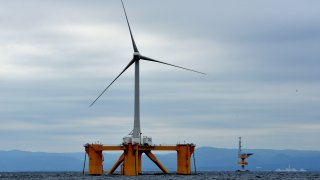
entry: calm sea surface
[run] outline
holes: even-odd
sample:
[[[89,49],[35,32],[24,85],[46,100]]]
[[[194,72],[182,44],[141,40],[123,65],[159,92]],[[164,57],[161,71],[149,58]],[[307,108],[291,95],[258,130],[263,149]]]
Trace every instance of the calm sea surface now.
[[[0,172],[0,180],[11,179],[47,179],[53,180],[57,179],[61,180],[68,179],[88,179],[92,180],[107,179],[139,179],[146,180],[153,179],[157,180],[164,179],[170,180],[181,179],[192,180],[213,179],[229,180],[234,179],[267,179],[280,180],[284,179],[293,180],[307,180],[320,179],[320,172],[292,172],[288,173],[284,172],[248,172],[244,173],[234,172],[207,172],[199,173],[196,175],[191,175],[185,176],[170,174],[172,175],[142,175],[135,177],[129,177],[117,175],[90,176],[86,175],[82,175],[82,173],[76,172],[32,172],[10,173]]]

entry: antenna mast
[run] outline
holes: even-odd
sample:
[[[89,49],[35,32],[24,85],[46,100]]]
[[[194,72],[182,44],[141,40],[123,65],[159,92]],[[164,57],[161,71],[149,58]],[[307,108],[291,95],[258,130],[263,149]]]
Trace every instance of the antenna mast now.
[[[239,137],[239,145],[238,152],[238,156],[240,159],[241,151],[241,137]]]

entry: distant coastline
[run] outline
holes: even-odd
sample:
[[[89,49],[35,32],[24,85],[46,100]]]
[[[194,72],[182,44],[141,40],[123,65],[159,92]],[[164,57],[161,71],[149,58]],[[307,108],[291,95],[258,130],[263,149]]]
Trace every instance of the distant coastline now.
[[[27,151],[12,150],[14,151],[0,151],[0,172],[20,172],[39,171],[43,172],[48,171],[62,171],[66,172],[71,171],[81,171],[83,167],[84,152],[66,153],[25,152]],[[289,164],[297,170],[292,172],[303,172],[303,170],[309,172],[316,171],[320,171],[320,151],[281,150],[250,149],[249,151],[256,154],[248,160],[249,164],[247,168],[251,171],[276,171],[277,169],[284,170]],[[238,169],[237,160],[237,149],[229,149],[209,147],[200,147],[196,149],[195,156],[197,171],[209,172],[216,171],[234,171]],[[167,154],[158,154],[157,156],[160,161],[167,167],[169,171],[175,171],[176,165],[176,153],[169,153]],[[104,154],[104,169],[108,170],[118,158],[120,154]],[[160,171],[148,158],[143,158],[143,169],[146,171]],[[192,160],[192,171],[193,169],[193,157]]]

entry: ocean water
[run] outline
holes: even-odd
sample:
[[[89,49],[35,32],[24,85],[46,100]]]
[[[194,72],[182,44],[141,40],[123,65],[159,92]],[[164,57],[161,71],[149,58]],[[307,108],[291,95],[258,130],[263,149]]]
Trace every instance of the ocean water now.
[[[201,172],[197,174],[182,176],[184,175],[169,174],[171,175],[161,175],[147,174],[134,177],[123,176],[117,175],[113,175],[93,176],[83,175],[79,172],[12,172],[8,173],[4,172],[0,172],[0,180],[13,179],[19,179],[46,180],[65,180],[80,179],[87,180],[85,179],[96,180],[116,179],[125,180],[137,179],[146,180],[152,179],[159,180],[174,180],[178,179],[191,180],[203,180],[207,179],[228,180],[238,179],[245,180],[252,180],[256,179],[267,180],[313,180],[320,179],[320,172],[243,172]]]

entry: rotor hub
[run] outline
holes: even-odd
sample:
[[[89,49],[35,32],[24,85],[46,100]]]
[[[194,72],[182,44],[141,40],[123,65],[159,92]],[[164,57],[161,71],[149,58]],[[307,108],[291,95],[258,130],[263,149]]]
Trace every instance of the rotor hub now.
[[[133,55],[134,59],[135,59],[139,60],[140,58],[140,53],[138,52],[134,52]]]

